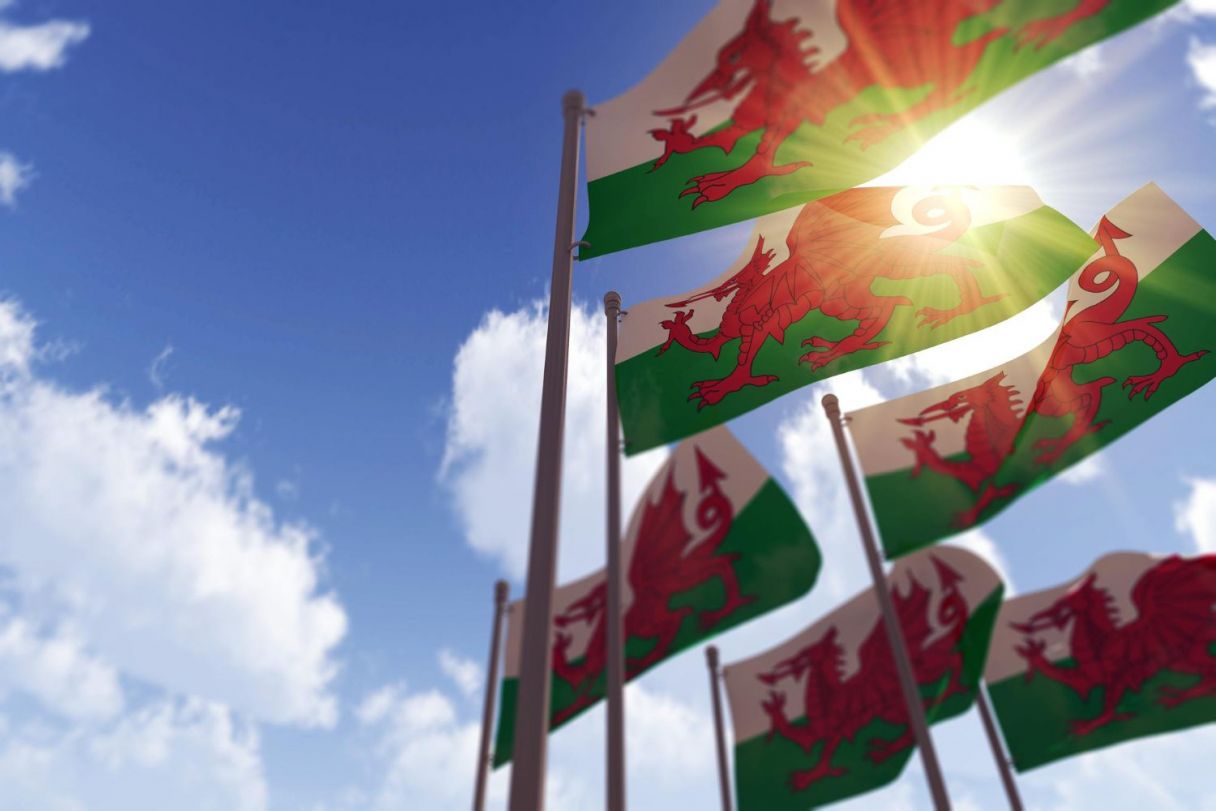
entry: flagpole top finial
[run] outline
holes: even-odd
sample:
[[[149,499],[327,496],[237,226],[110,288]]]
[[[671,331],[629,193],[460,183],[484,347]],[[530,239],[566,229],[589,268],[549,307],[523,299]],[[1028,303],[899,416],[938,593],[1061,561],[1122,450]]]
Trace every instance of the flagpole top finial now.
[[[509,585],[506,580],[496,580],[494,592],[496,603],[505,603],[509,593]]]
[[[582,92],[576,89],[571,89],[564,94],[562,101],[563,111],[567,113],[582,113],[586,106],[585,97]]]
[[[706,655],[709,666],[712,670],[716,671],[719,663],[719,653],[718,648],[714,645],[709,645],[706,649]]]
[[[621,297],[619,293],[615,291],[608,291],[604,296],[603,300],[606,314],[611,314],[612,311],[619,311],[621,303]]]
[[[838,397],[834,394],[830,393],[823,396],[821,402],[828,417],[834,419],[840,417],[840,407]]]

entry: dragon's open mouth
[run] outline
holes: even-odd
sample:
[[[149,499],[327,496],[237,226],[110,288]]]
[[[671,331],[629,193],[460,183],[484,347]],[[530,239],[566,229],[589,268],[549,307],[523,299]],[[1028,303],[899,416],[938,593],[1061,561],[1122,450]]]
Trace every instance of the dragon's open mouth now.
[[[917,417],[907,418],[899,418],[898,422],[915,427],[919,427],[928,423],[947,418],[956,423],[960,421],[970,410],[968,406],[958,406],[952,408],[944,404],[937,404],[923,409]]]
[[[678,116],[720,101],[729,101],[741,92],[752,80],[750,75],[745,74],[736,80],[735,74],[723,77],[717,73],[713,73],[700,83],[687,97],[683,105],[667,109],[653,111],[656,116]]]
[[[1055,628],[1060,630],[1066,625],[1071,613],[1066,606],[1060,605],[1039,612],[1031,616],[1026,623],[1009,623],[1013,629],[1024,634],[1032,634]]]

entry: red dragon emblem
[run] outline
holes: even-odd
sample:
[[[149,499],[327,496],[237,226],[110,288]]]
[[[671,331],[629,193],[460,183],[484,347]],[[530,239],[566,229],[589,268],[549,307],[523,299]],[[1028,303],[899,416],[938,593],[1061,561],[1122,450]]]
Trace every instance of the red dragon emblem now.
[[[914,744],[887,634],[880,618],[871,629],[859,649],[859,670],[847,678],[843,676],[843,652],[835,625],[829,628],[820,638],[758,678],[770,687],[786,679],[803,680],[805,724],[794,724],[785,714],[785,693],[771,689],[762,706],[770,720],[769,741],[777,734],[800,746],[809,758],[819,743],[824,743],[813,767],[792,772],[788,781],[795,791],[803,791],[821,779],[843,775],[847,769],[832,766],[832,759],[841,742],[854,739],[858,732],[877,719],[906,729],[893,740],[875,737],[868,741],[868,756],[876,765]],[[912,657],[918,683],[935,683],[948,676],[948,684],[939,697],[926,701],[926,707],[936,706],[952,695],[969,691],[962,681],[963,658],[959,650],[969,613],[965,598],[959,593],[960,574],[939,559],[932,557],[943,595],[936,616],[938,629],[929,622],[930,590],[913,578],[907,594],[893,593],[897,614]]]
[[[700,500],[694,513],[701,537],[695,540],[685,526],[683,516],[686,493],[675,488],[674,471],[669,472],[659,500],[645,504],[629,566],[628,579],[632,595],[624,617],[624,638],[654,641],[645,654],[625,659],[626,679],[632,678],[668,656],[686,619],[695,612],[691,606],[670,607],[672,597],[718,577],[726,595],[721,607],[699,613],[698,624],[706,632],[756,598],[741,593],[733,565],[741,556],[740,552],[724,553],[719,550],[733,523],[733,505],[720,487],[725,475],[697,448],[696,454]],[[579,692],[576,700],[554,715],[553,723],[561,723],[602,697],[602,686],[597,683],[606,666],[606,584],[602,582],[554,618],[556,630],[553,652],[553,672]],[[561,631],[576,622],[593,625],[585,658],[572,662],[568,656],[572,635]]]
[[[884,230],[900,223],[891,211],[896,189],[885,195],[873,187],[847,191],[803,207],[786,238],[789,258],[769,270],[775,252],[766,251],[761,237],[749,262],[725,283],[686,300],[667,304],[676,311],[673,319],[660,322],[669,338],[658,350],[661,355],[675,343],[692,352],[707,353],[717,359],[724,345],[738,339],[736,368],[725,378],[695,382],[689,400],[698,400],[698,408],[714,404],[746,386],[763,386],[779,379],[773,375],[754,373],[753,365],[764,343],[771,339],[782,345],[787,329],[813,311],[843,321],[857,321],[856,330],[838,341],[815,336],[802,341],[813,348],[801,357],[814,371],[855,352],[877,349],[889,342],[874,340],[885,329],[896,308],[915,304],[905,296],[875,294],[871,288],[876,279],[903,280],[939,275],[947,276],[959,290],[959,304],[949,309],[923,307],[917,311],[921,326],[938,327],[1004,296],[983,296],[972,272],[978,261],[941,253],[967,231],[972,221],[969,208],[956,193],[935,194],[918,201],[911,211],[918,225],[936,227],[931,233],[882,237]],[[693,334],[687,323],[695,311],[679,309],[711,297],[718,301],[731,297],[716,333],[709,338]]]
[[[1042,464],[1052,464],[1081,438],[1102,428],[1107,421],[1095,422],[1105,387],[1117,381],[1114,377],[1104,377],[1078,383],[1073,377],[1075,367],[1096,361],[1134,342],[1142,342],[1154,351],[1159,367],[1150,374],[1128,376],[1123,383],[1131,399],[1142,392],[1147,402],[1164,381],[1176,375],[1183,366],[1206,355],[1207,349],[1181,355],[1169,338],[1156,324],[1166,320],[1167,315],[1152,315],[1134,319],[1120,320],[1135,296],[1140,281],[1135,263],[1119,253],[1116,241],[1131,236],[1104,217],[1098,227],[1098,240],[1105,253],[1080,271],[1077,283],[1082,290],[1093,293],[1111,292],[1101,301],[1083,310],[1064,324],[1049,361],[1037,384],[1029,410],[1048,416],[1073,418],[1069,429],[1061,436],[1041,439],[1035,444],[1040,454],[1035,459]]]
[[[918,427],[912,437],[899,440],[915,454],[915,465],[911,474],[915,478],[926,468],[961,481],[977,495],[974,505],[956,516],[956,524],[961,528],[973,526],[986,508],[996,500],[1012,496],[1017,489],[1015,484],[997,486],[993,480],[1006,458],[1012,453],[1014,442],[1024,420],[1014,408],[1022,403],[1013,387],[1003,383],[1005,375],[1002,371],[977,386],[952,393],[946,400],[924,408],[916,417],[899,419],[901,423]],[[966,459],[943,458],[934,447],[935,432],[918,429],[934,420],[947,419],[957,423],[967,415],[971,415],[965,433]]]
[[[959,103],[969,91],[965,86],[989,44],[1011,32],[1001,27],[963,44],[954,40],[960,24],[999,5],[1002,0],[837,0],[835,15],[848,43],[844,51],[820,70],[815,65],[818,47],[805,45],[814,32],[798,28],[798,19],[772,20],[772,0],[755,0],[741,31],[717,52],[715,68],[689,92],[683,104],[654,114],[670,119],[668,128],[649,131],[665,148],[651,170],[657,170],[673,155],[715,148],[729,155],[741,138],[758,131],[763,132],[754,153],[737,168],[693,177],[680,196],[693,196],[693,206],[720,200],[738,188],[768,177],[789,174],[811,164],[804,160],[778,164],[775,157],[783,144],[804,124],[820,127],[832,111],[871,87],[910,91],[931,87],[921,99],[900,112],[864,115],[853,120],[846,141],[857,141],[866,149],[933,113]],[[1017,32],[1020,43],[1041,46],[1061,36],[1074,24],[1103,10],[1110,0],[1078,0],[1072,11],[1030,23]],[[697,115],[684,116],[706,104],[740,98],[726,125],[701,135],[692,134]]]
[[[1198,681],[1186,688],[1160,687],[1156,700],[1168,709],[1200,697],[1216,695],[1216,657],[1211,652],[1216,639],[1216,554],[1188,559],[1173,555],[1144,572],[1134,585],[1131,594],[1137,613],[1136,618],[1119,626],[1108,590],[1095,585],[1095,574],[1091,574],[1048,608],[1033,615],[1024,623],[1010,623],[1013,628],[1024,635],[1023,645],[1015,649],[1027,661],[1027,681],[1039,673],[1070,688],[1086,701],[1096,688],[1103,688],[1103,707],[1095,718],[1071,720],[1072,734],[1083,737],[1104,726],[1133,717],[1131,713],[1118,711],[1124,695],[1141,690],[1146,681],[1163,670],[1196,676]],[[1067,628],[1071,623],[1070,644],[1074,665],[1066,667],[1052,663],[1044,656],[1045,644],[1034,636],[1044,630]]]
[[[1014,450],[1018,434],[1030,412],[1053,417],[1073,417],[1063,435],[1036,440],[1037,464],[1051,465],[1082,437],[1100,430],[1108,421],[1096,421],[1105,387],[1117,381],[1114,377],[1102,377],[1084,382],[1073,380],[1074,369],[1105,357],[1137,341],[1151,347],[1159,362],[1155,372],[1127,377],[1123,384],[1132,399],[1142,392],[1146,401],[1185,365],[1209,353],[1203,349],[1183,356],[1157,324],[1167,319],[1163,314],[1120,320],[1134,298],[1140,279],[1134,262],[1119,253],[1116,241],[1131,236],[1103,217],[1098,228],[1098,239],[1104,254],[1086,265],[1077,276],[1077,285],[1087,293],[1110,293],[1107,297],[1081,311],[1063,325],[1046,366],[1039,378],[1026,415],[1020,417],[1013,408],[1021,403],[1012,387],[1001,383],[1005,373],[999,373],[978,386],[953,393],[949,398],[925,409],[915,417],[898,420],[919,429],[899,442],[914,453],[913,478],[919,475],[924,467],[962,482],[977,495],[973,506],[955,516],[960,529],[977,524],[982,514],[995,500],[1011,497],[1018,489],[1016,482],[998,486],[993,479]],[[966,459],[944,459],[934,447],[935,432],[918,430],[930,421],[948,418],[956,422],[968,414],[972,415],[965,434]]]

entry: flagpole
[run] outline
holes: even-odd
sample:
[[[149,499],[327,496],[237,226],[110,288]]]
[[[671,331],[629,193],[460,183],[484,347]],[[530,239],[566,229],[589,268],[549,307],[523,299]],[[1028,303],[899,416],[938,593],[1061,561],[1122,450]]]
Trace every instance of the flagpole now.
[[[560,512],[561,465],[563,448],[571,305],[572,268],[581,122],[586,108],[583,93],[571,89],[562,98],[564,124],[542,394],[524,614],[520,674],[509,803],[509,811],[543,811],[551,678],[551,623]]]
[[[1011,811],[1023,811],[1023,806],[1012,769],[997,729],[987,696],[986,685],[982,681],[977,687],[977,703],[982,723],[1007,796]]]
[[[620,526],[620,460],[621,448],[615,373],[615,361],[621,298],[618,292],[610,291],[604,297],[607,338],[606,371],[606,528],[608,594],[606,608],[607,634],[607,720],[606,753],[607,760],[606,811],[624,811],[626,780],[624,720],[624,655],[622,633],[621,533]]]
[[[909,720],[920,755],[935,808],[939,811],[949,811],[950,803],[937,755],[928,729],[922,701],[904,636],[895,611],[871,524],[869,519],[846,441],[838,398],[833,394],[826,394],[821,401],[831,427],[843,469],[887,634],[895,661],[899,680],[907,708]]]
[[[508,594],[508,585],[506,581],[500,580],[495,583],[494,594],[494,614],[488,663],[482,725],[473,806],[473,811],[484,811],[489,766],[491,761],[491,729],[494,717],[496,688],[497,686],[502,617]]]
[[[710,644],[706,649],[706,656],[710,682],[715,732],[718,769],[723,811],[732,811],[731,785],[727,759],[722,709],[720,693],[720,678],[718,648]]]

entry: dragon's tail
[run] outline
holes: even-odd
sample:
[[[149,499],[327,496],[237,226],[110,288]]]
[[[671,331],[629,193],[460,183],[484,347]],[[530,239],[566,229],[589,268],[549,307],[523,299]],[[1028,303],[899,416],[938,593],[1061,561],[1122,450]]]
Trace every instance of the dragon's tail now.
[[[1134,263],[1120,254],[1115,241],[1131,236],[1103,217],[1098,227],[1097,238],[1105,253],[1091,262],[1081,271],[1076,284],[1087,293],[1102,293],[1115,288],[1108,296],[1078,313],[1077,317],[1090,322],[1113,323],[1121,317],[1135,296],[1140,276]]]

